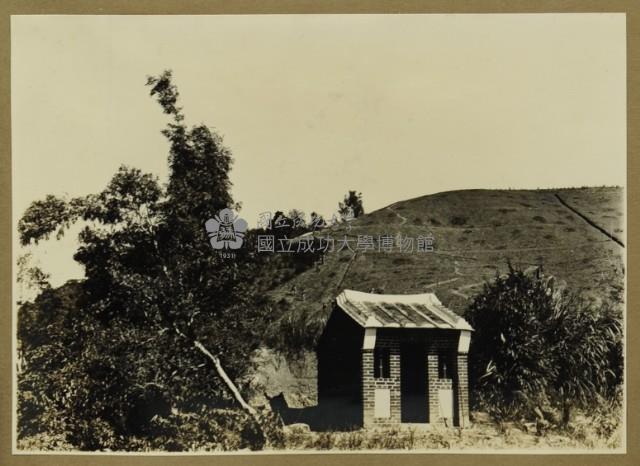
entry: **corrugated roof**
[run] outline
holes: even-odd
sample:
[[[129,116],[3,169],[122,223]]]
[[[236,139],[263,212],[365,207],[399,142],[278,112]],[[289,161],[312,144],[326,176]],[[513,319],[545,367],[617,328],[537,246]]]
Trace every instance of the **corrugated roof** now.
[[[344,290],[336,299],[338,306],[342,309],[360,325],[364,327],[373,328],[432,328],[466,330],[473,330],[467,321],[444,306],[433,293],[406,295],[390,295],[366,293],[352,290]]]

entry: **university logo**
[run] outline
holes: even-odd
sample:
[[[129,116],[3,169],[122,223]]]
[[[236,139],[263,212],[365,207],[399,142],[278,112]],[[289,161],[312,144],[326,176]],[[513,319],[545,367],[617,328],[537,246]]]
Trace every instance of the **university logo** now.
[[[217,215],[205,222],[205,227],[210,239],[210,243],[214,249],[220,250],[225,249],[238,249],[242,246],[244,238],[248,225],[244,219],[237,217],[231,209],[225,208],[220,211]]]

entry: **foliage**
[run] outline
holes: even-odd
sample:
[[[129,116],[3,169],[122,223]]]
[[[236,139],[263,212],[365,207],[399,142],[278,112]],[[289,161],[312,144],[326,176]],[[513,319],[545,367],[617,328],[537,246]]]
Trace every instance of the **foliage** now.
[[[22,304],[27,293],[35,293],[36,295],[51,287],[50,282],[49,284],[50,275],[46,273],[37,265],[33,265],[33,255],[30,253],[26,253],[17,258],[17,276],[16,280],[19,287],[19,293],[18,304]]]
[[[310,231],[310,225],[306,223],[304,211],[296,209],[291,209],[286,215],[283,211],[277,210],[273,215],[271,228],[268,231],[268,234],[273,235],[276,239],[281,239],[286,238],[291,239]],[[264,229],[261,233],[267,233]]]
[[[590,424],[594,429],[598,438],[609,439],[615,438],[615,434],[622,429],[623,392],[622,385],[618,385],[614,394],[608,398],[602,398],[595,409],[591,413],[592,416]]]
[[[475,330],[470,350],[470,384],[478,404],[483,405],[499,419],[543,417],[549,407],[561,412],[562,418],[556,421],[566,425],[570,419],[571,409],[577,407],[586,408],[596,405],[600,396],[610,396],[621,383],[622,371],[622,329],[619,311],[615,306],[605,303],[598,305],[564,289],[556,289],[551,277],[546,277],[540,272],[534,277],[510,266],[507,276],[497,276],[493,283],[488,283],[467,310],[466,317]]]
[[[316,230],[320,230],[326,227],[327,223],[323,216],[314,211],[312,211],[310,215],[310,219],[309,224],[310,228],[312,231]]]
[[[54,231],[58,237],[74,222],[84,222],[75,259],[85,267],[86,279],[75,289],[74,306],[61,306],[57,292],[46,289],[34,305],[21,308],[19,337],[25,367],[19,378],[20,389],[25,394],[20,403],[20,435],[31,435],[43,426],[67,433],[67,440],[80,449],[123,449],[131,435],[152,438],[157,430],[151,419],[166,417],[171,412],[200,413],[213,407],[226,408],[235,402],[217,367],[198,348],[204,346],[221,365],[231,380],[238,380],[251,368],[250,356],[259,344],[263,324],[260,299],[253,293],[252,285],[254,251],[250,248],[239,249],[231,261],[212,251],[203,224],[225,207],[239,208],[230,195],[231,154],[218,135],[203,124],[188,128],[178,102],[179,94],[169,71],[147,80],[151,96],[156,97],[164,112],[172,117],[163,132],[170,145],[168,182],[161,186],[156,178],[135,168],[120,167],[102,192],[68,200],[50,196],[31,204],[18,224],[22,245],[47,239]],[[47,416],[52,422],[40,424]]]
[[[467,219],[465,217],[461,216],[453,216],[450,220],[450,224],[456,226],[461,226],[466,224],[467,223]]]
[[[245,412],[232,409],[216,409],[205,411],[201,413],[182,413],[175,410],[166,416],[156,416],[150,421],[156,433],[152,438],[132,438],[126,449],[130,451],[160,450],[171,451],[201,451],[222,450],[263,449],[267,444],[266,437],[264,433],[265,426],[272,430],[282,431],[277,419],[266,413],[262,414],[262,425],[258,426],[255,420]]]
[[[345,219],[349,218],[350,214],[352,214],[352,218],[357,218],[364,214],[364,210],[362,198],[362,193],[358,193],[352,190],[348,190],[350,191],[345,196],[343,202],[339,202],[339,207],[338,211],[342,218]]]
[[[274,318],[265,335],[269,346],[290,357],[298,357],[305,351],[314,349],[330,315],[331,303],[325,303],[321,311],[307,310],[292,306],[290,301],[283,299],[277,303],[280,312]]]

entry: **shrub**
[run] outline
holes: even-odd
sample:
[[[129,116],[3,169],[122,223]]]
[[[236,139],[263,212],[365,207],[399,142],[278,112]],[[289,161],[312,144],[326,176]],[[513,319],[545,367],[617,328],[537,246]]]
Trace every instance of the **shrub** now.
[[[168,451],[221,450],[225,451],[246,449],[255,450],[260,450],[269,445],[276,448],[283,448],[284,438],[279,420],[271,413],[261,413],[260,418],[260,425],[250,416],[246,412],[236,409],[213,409],[199,413],[179,412],[175,410],[167,416],[156,416],[152,419],[153,433],[143,437],[130,439],[126,447],[126,451],[138,451],[161,450]]]
[[[351,432],[348,432],[341,436],[337,442],[336,445],[338,449],[351,450],[357,450],[362,449],[365,441],[365,436],[362,431],[355,431]]]
[[[392,262],[395,265],[401,265],[408,264],[412,263],[412,260],[406,257],[397,257],[393,259]]]
[[[467,218],[463,216],[453,216],[452,218],[451,216],[450,223],[451,225],[458,226],[465,225],[467,221]]]
[[[549,409],[562,414],[556,421],[566,425],[573,407],[594,407],[601,396],[611,397],[622,378],[622,328],[617,307],[607,304],[597,305],[567,291],[554,288],[553,279],[542,275],[531,276],[510,266],[506,277],[498,276],[494,282],[485,284],[484,289],[474,300],[466,312],[466,317],[475,330],[470,350],[470,379],[476,403],[482,406],[498,419],[533,418],[548,417]]]
[[[333,448],[336,440],[336,435],[331,432],[322,432],[318,434],[313,443],[313,448],[318,449],[324,450],[328,450]]]
[[[618,385],[615,395],[610,398],[603,398],[594,411],[592,415],[591,424],[594,428],[598,436],[607,440],[612,439],[622,426],[622,417],[623,395],[622,386]]]

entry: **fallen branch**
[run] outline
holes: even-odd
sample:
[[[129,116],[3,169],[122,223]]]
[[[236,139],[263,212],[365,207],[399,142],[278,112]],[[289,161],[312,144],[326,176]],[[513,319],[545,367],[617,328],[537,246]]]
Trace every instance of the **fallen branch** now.
[[[193,343],[196,348],[211,360],[219,376],[225,383],[239,404],[257,421],[259,421],[257,411],[245,401],[240,392],[223,368],[219,358],[215,356],[203,345],[195,339]]]

